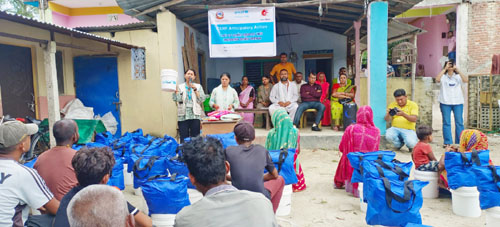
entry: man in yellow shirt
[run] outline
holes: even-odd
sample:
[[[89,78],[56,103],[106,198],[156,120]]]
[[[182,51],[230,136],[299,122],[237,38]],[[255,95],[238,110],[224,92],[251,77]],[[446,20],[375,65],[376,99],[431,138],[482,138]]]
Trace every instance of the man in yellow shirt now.
[[[295,76],[296,72],[296,70],[293,64],[293,63],[288,62],[287,55],[286,53],[281,53],[280,56],[280,60],[281,62],[275,65],[272,69],[270,73],[273,84],[275,84],[280,81],[280,73],[282,69],[286,69],[288,73],[288,79],[289,81],[293,81],[293,76]]]
[[[389,104],[384,120],[388,121],[392,119],[391,123],[391,127],[386,131],[385,139],[393,144],[394,148],[398,150],[405,145],[409,148],[410,152],[412,151],[418,140],[415,130],[416,123],[418,116],[418,105],[414,102],[407,99],[406,93],[404,89],[397,89],[394,93],[395,101]]]

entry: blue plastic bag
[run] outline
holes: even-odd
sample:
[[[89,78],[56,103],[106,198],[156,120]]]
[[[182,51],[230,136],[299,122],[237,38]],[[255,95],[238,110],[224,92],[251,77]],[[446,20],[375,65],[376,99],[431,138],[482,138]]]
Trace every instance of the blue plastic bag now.
[[[413,223],[409,223],[404,226],[406,227],[431,227],[433,226],[418,224]]]
[[[190,205],[189,197],[187,191],[187,184],[189,180],[187,177],[174,175],[170,176],[161,175],[163,176],[155,176],[150,178],[141,186],[143,194],[148,206],[149,214],[176,214],[184,207]]]
[[[137,156],[136,154],[132,154],[130,158],[133,164],[128,163],[128,168],[132,170],[134,177],[133,182],[134,188],[138,188],[151,177],[158,175],[168,175],[168,169],[166,161],[166,157],[154,156]]]
[[[361,152],[352,152],[347,155],[347,157],[349,160],[350,164],[354,169],[353,174],[351,179],[351,183],[363,182],[363,177],[361,173],[362,166],[361,163],[363,160],[367,160],[371,161],[375,160],[380,159],[385,162],[389,162],[393,160],[395,157],[395,153],[391,151],[375,151],[373,152],[369,152],[365,153]]]
[[[111,132],[107,131],[102,133],[96,134],[95,139],[94,141],[98,143],[104,144],[109,146],[110,145],[116,140]]]
[[[237,142],[236,141],[234,132],[229,132],[231,133],[219,134],[215,134],[207,135],[207,137],[211,137],[216,138],[220,140],[222,144],[224,149],[225,149],[230,146],[238,146]]]
[[[472,168],[474,173],[476,174],[477,186],[478,190],[480,193],[480,205],[481,209],[488,209],[496,206],[500,206],[500,166],[493,166],[492,165],[485,167],[478,167],[476,166]]]
[[[124,190],[125,188],[123,170],[124,170],[123,163],[124,165],[124,161],[123,157],[115,155],[115,164],[112,170],[111,177],[110,177],[108,182],[107,185],[118,187],[120,190]]]
[[[473,165],[478,166],[485,166],[489,164],[489,150],[475,151],[462,153],[460,152],[445,152],[445,168],[447,172],[448,186],[452,189],[456,189],[460,187],[472,187],[477,186],[476,181],[476,176],[472,169]]]
[[[35,157],[34,159],[26,163],[24,163],[24,166],[31,168],[33,168],[35,163],[36,163],[38,157]]]
[[[392,181],[386,178],[378,178],[378,179],[369,177],[364,179],[364,190],[368,191],[365,193],[368,206],[366,216],[366,220],[367,224],[372,225],[397,226],[404,226],[409,223],[421,224],[421,216],[419,211],[422,206],[423,200],[421,190],[429,183],[416,180],[414,180],[403,182],[398,180]]]
[[[377,178],[385,177],[389,179],[389,180],[393,180],[406,181],[410,174],[413,164],[411,161],[406,163],[401,162],[395,159],[389,162],[385,162],[380,159],[377,159],[372,161],[366,160],[362,160],[362,167],[364,167],[359,169],[363,171],[363,179],[368,177]]]
[[[294,166],[294,162],[295,148],[291,148],[287,149],[275,150],[270,150],[269,153],[274,164],[279,174],[280,175],[284,178],[285,182],[286,185],[291,184],[296,184],[298,181],[298,179],[295,172]],[[263,172],[267,172],[266,170]]]

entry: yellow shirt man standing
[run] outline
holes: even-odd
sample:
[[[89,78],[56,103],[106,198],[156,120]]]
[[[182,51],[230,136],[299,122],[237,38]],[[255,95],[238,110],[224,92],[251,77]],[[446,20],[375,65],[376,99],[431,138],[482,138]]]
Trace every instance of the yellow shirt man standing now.
[[[293,81],[293,76],[295,76],[296,72],[296,70],[293,64],[293,63],[288,62],[287,55],[286,53],[281,53],[280,56],[280,63],[276,64],[272,69],[270,73],[272,80],[273,84],[274,84],[280,81],[280,71],[285,68],[288,72],[288,77],[289,81]]]
[[[391,126],[386,132],[385,139],[393,144],[394,148],[398,150],[405,145],[409,148],[410,152],[412,151],[418,140],[415,130],[416,122],[418,118],[418,105],[414,102],[407,99],[406,93],[404,89],[397,89],[394,94],[396,101],[391,103],[388,107],[387,112],[384,119],[387,121],[391,121]]]

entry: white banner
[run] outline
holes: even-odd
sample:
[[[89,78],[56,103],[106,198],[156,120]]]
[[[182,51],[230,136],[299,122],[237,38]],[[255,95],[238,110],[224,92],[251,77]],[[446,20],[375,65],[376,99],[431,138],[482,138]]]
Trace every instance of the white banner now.
[[[240,57],[251,57],[276,56],[276,32],[275,11],[275,7],[247,7],[245,8],[236,8],[216,9],[208,11],[209,40],[210,58]]]

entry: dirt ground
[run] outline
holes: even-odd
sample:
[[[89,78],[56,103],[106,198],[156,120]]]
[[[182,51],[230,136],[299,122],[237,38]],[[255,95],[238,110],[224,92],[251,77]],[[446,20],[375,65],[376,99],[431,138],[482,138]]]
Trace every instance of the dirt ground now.
[[[305,175],[307,187],[305,191],[294,193],[292,196],[292,210],[289,216],[281,217],[277,217],[279,223],[282,227],[295,226],[305,227],[358,226],[367,226],[365,220],[365,214],[359,208],[359,199],[348,194],[343,190],[333,189],[333,177],[341,155],[335,147],[330,150],[303,150],[300,155],[300,161]],[[478,218],[468,218],[457,216],[452,213],[452,206],[450,198],[439,198],[437,199],[425,199],[421,211],[423,224],[439,227],[451,226],[456,227],[484,226],[485,222],[484,211],[482,216]],[[500,163],[500,136],[490,136],[489,141],[491,157],[494,163]],[[143,211],[147,213],[147,207],[145,202],[141,196],[134,195],[132,188],[127,187],[125,194],[129,201]],[[443,142],[440,133],[434,133],[433,150],[438,158],[444,153],[444,149],[437,146]],[[396,158],[401,161],[411,161],[411,155],[405,150],[397,152]]]

